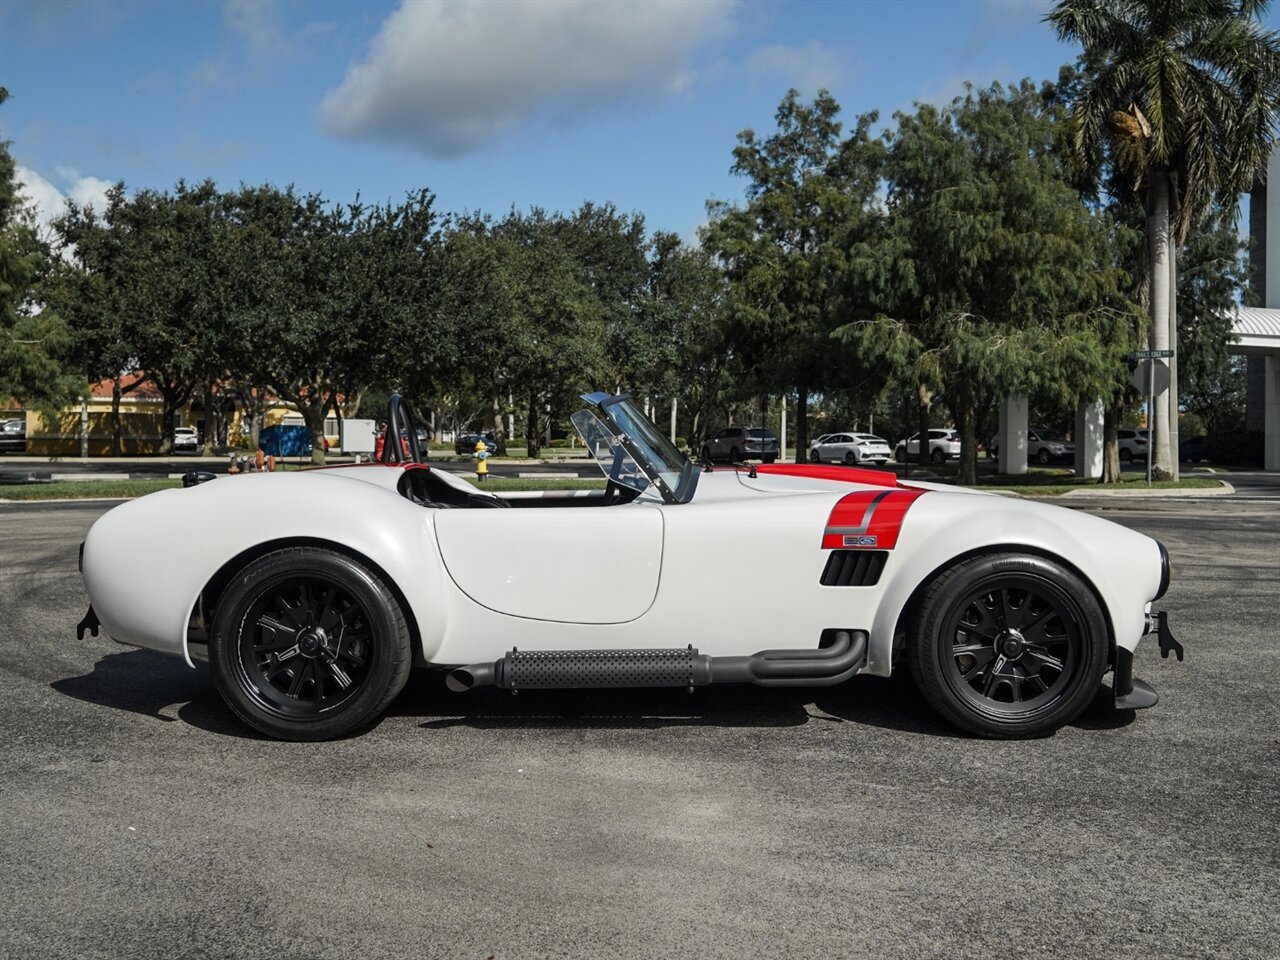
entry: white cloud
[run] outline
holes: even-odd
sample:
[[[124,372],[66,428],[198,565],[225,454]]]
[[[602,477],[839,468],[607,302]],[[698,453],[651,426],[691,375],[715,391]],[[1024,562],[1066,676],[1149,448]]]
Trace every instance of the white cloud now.
[[[79,204],[89,206],[100,213],[107,208],[107,191],[113,186],[111,182],[90,176],[81,176],[76,170],[64,167],[56,167],[56,177],[65,185],[61,189],[39,173],[29,168],[18,166],[14,169],[21,192],[32,207],[36,224],[42,237],[50,238],[52,232],[49,225],[53,219],[65,213],[66,200],[70,198]]]
[[[820,89],[831,89],[841,77],[842,67],[835,54],[816,41],[811,41],[803,46],[767,45],[757,48],[748,59],[748,67],[756,72],[782,75],[805,93],[815,93]]]
[[[653,0],[649,2],[605,3],[588,0],[514,0],[504,3],[403,0],[372,42],[368,58],[350,66],[341,85],[327,94],[320,111],[331,132],[351,137],[371,137],[408,143],[434,156],[458,156],[498,138],[537,111],[552,105],[582,106],[602,103],[636,92],[667,94],[684,89],[692,79],[688,59],[701,44],[724,29],[737,0]]]

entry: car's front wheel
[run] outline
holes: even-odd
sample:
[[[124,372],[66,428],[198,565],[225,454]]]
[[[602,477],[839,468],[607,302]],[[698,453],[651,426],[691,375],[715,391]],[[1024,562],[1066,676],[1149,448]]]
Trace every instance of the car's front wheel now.
[[[906,650],[914,678],[925,697],[946,719],[973,733],[992,738],[1022,738],[1048,734],[1074,719],[1094,697],[1107,666],[1108,637],[1105,617],[1092,591],[1076,574],[1055,561],[1037,556],[1005,553],[975,557],[952,565],[927,588],[912,626]]]
[[[1051,462],[1052,458],[1050,451],[1046,448],[1041,448],[1038,453],[1037,460],[1042,465],[1047,465]]]
[[[312,546],[278,550],[251,563],[233,580],[218,603],[209,652],[217,689],[230,707],[243,721],[271,736],[294,741],[315,741],[342,737],[375,721],[405,685],[411,668],[410,636],[405,617],[394,594],[379,576],[358,561],[339,553]]]
[[[821,463],[821,458],[820,453],[816,449],[810,451],[809,458],[811,463]]]
[[[712,462],[712,458],[710,449],[708,446],[704,446],[701,451],[700,458],[704,461],[709,463]]]

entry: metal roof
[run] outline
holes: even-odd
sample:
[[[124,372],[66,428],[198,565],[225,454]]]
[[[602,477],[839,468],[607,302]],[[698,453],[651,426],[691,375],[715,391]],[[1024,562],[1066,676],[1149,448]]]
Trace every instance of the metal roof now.
[[[1244,337],[1272,337],[1280,339],[1280,308],[1241,307],[1236,308],[1236,314],[1233,324],[1233,334]]]
[[[1270,308],[1244,307],[1236,307],[1232,328],[1235,340],[1230,346],[1230,352],[1237,354],[1272,354],[1280,352],[1280,309]]]

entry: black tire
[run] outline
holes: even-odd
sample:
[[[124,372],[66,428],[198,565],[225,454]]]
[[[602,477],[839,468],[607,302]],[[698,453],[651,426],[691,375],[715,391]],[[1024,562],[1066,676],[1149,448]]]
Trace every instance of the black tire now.
[[[964,560],[945,571],[926,590],[907,640],[908,661],[919,690],[939,713],[959,727],[984,737],[1010,739],[1047,735],[1078,716],[1095,696],[1107,666],[1108,636],[1105,617],[1094,594],[1076,574],[1055,561],[1031,555],[995,554]]]
[[[900,446],[900,447],[895,448],[894,455],[894,460],[899,463],[905,462],[906,457],[905,448]]]
[[[930,461],[934,464],[940,464],[946,461],[947,457],[946,453],[939,447],[933,449],[930,455]]]
[[[849,466],[856,466],[859,462],[858,455],[853,451],[847,451],[844,458],[844,463]]]
[[[1038,462],[1042,465],[1047,465],[1051,462],[1052,458],[1050,451],[1046,448],[1041,448],[1038,453],[1037,458]]]
[[[701,459],[707,462],[712,462],[712,458],[709,446],[704,446],[701,451]]]
[[[376,721],[406,684],[412,664],[410,632],[396,597],[373,571],[345,555],[311,546],[279,550],[254,561],[235,577],[219,600],[209,650],[216,686],[226,703],[246,723],[271,736],[290,741],[317,741],[343,737]]]
[[[736,463],[741,462],[740,452],[738,448],[735,446],[731,448],[730,455],[730,463]]]
[[[821,463],[821,458],[820,454],[816,449],[810,451],[809,458],[811,463]]]
[[[763,463],[767,464],[771,464],[775,462],[777,458],[777,454],[766,454],[762,455],[762,459]]]
[[[1121,448],[1119,451],[1119,460],[1123,463],[1130,463],[1133,459],[1133,452],[1125,448]]]

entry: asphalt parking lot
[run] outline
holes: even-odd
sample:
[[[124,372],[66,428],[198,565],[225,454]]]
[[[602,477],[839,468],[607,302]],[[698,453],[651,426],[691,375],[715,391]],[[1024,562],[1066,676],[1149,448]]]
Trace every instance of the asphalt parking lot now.
[[[257,738],[222,706],[206,669],[73,633],[87,603],[76,570],[77,543],[107,504],[0,505],[0,812],[0,957],[473,958],[573,957],[1184,958],[1275,956],[1280,920],[1273,901],[1280,886],[1280,510],[1233,502],[1124,506],[1105,515],[1166,542],[1176,569],[1166,607],[1187,662],[1162,661],[1147,641],[1135,669],[1161,693],[1161,704],[1138,715],[1096,707],[1051,739],[1000,744],[963,737],[932,716],[907,679],[864,679],[818,693],[729,688],[667,693],[570,692],[449,694],[437,677],[419,673],[382,723],[361,737],[330,744],[287,744]]]

